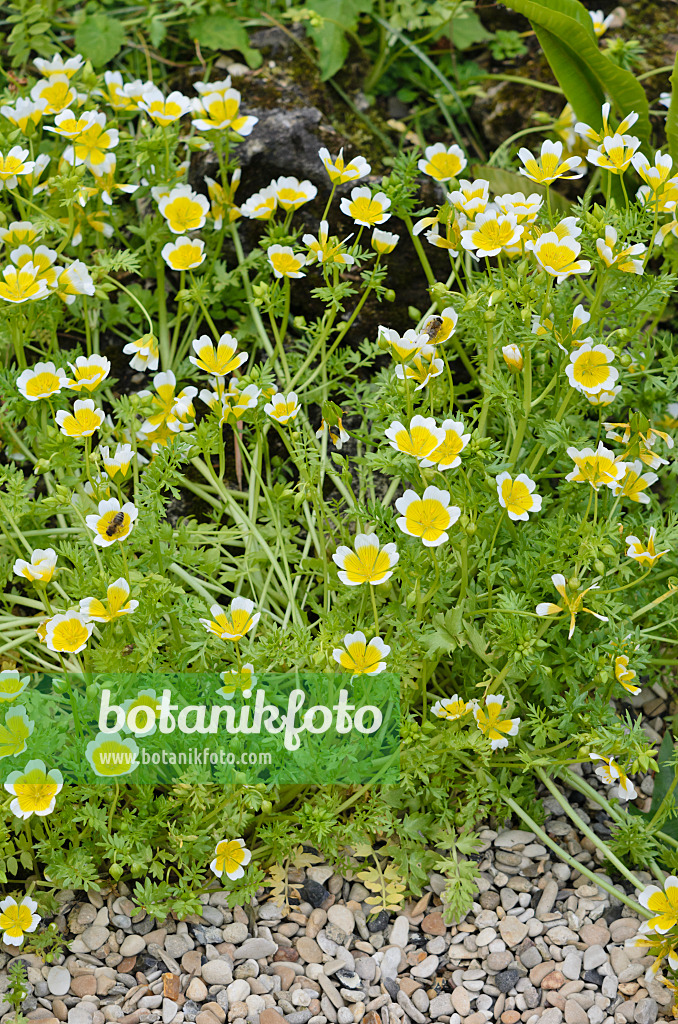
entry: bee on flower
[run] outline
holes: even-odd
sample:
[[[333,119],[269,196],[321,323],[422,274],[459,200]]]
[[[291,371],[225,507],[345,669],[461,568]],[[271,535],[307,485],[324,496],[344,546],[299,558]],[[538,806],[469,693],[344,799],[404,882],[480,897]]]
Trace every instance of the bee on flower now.
[[[447,194],[447,202],[459,212],[464,214],[472,220],[477,216],[485,212],[489,199],[489,181],[485,179],[476,179],[472,182],[462,178],[458,183],[458,189],[452,191]]]
[[[584,596],[591,590],[598,589],[599,585],[594,583],[583,591],[576,591],[570,595],[565,578],[562,574],[552,574],[551,579],[553,584],[560,596],[563,603],[559,604],[544,602],[537,605],[535,610],[537,615],[542,616],[558,615],[562,612],[570,613],[570,627],[568,635],[568,640],[572,637],[575,627],[577,614],[582,611],[586,612],[604,622],[609,621],[607,617],[592,610],[583,605]]]
[[[278,393],[273,395],[271,401],[264,406],[264,410],[272,419],[281,424],[286,424],[297,417],[301,408],[297,396],[294,392],[290,392],[287,396]]]
[[[393,574],[393,569],[399,559],[395,543],[388,543],[382,547],[376,534],[356,534],[353,549],[341,544],[331,558],[339,568],[338,577],[344,585],[357,586],[366,583],[375,586],[388,581]]]
[[[27,895],[22,898],[20,904],[11,896],[5,897],[0,903],[0,932],[2,932],[2,940],[5,945],[18,947],[22,945],[26,935],[35,931],[41,919],[40,915],[36,913],[37,909],[37,902]]]
[[[51,813],[55,808],[56,797],[63,787],[63,776],[57,769],[47,770],[45,763],[41,759],[29,760],[23,769],[11,772],[3,786],[14,798],[10,805],[10,811],[17,817],[27,821],[33,814],[43,817]]]
[[[94,533],[93,543],[102,547],[106,547],[116,542],[121,542],[128,537],[138,516],[138,509],[130,502],[121,505],[117,498],[99,501],[97,513],[86,516],[86,524]]]
[[[161,196],[158,202],[158,208],[171,232],[177,235],[184,235],[190,231],[198,230],[204,226],[210,207],[208,199],[192,190],[189,184],[175,185],[167,195]]]
[[[231,840],[221,840],[216,846],[214,859],[210,862],[210,867],[214,874],[220,878],[224,875],[231,880],[236,880],[244,876],[244,868],[251,862],[251,852],[247,849],[243,839],[239,838]]]
[[[354,264],[355,260],[353,256],[343,250],[348,238],[341,242],[335,237],[330,237],[328,220],[321,220],[317,238],[309,233],[303,235],[302,240],[309,250],[307,263],[311,263],[315,259],[320,264],[346,266]]]
[[[13,571],[16,575],[20,576],[32,582],[36,581],[47,583],[52,579],[57,561],[57,553],[51,548],[46,549],[36,549],[32,552],[30,562],[20,558],[14,562]]]
[[[575,462],[575,467],[566,477],[567,481],[588,483],[597,491],[601,485],[609,486],[622,481],[628,467],[627,463],[616,461],[613,452],[605,447],[601,440],[596,450],[587,447],[580,451],[573,447],[568,447],[567,454]]]
[[[55,415],[56,422],[63,434],[68,437],[75,438],[89,437],[102,426],[105,416],[104,411],[96,408],[92,399],[75,401],[72,413],[62,410],[57,411]]]
[[[608,758],[591,752],[590,757],[591,761],[601,761],[601,765],[595,768],[595,774],[607,785],[616,786],[616,794],[621,801],[634,800],[638,795],[633,784],[624,771],[615,761],[613,757]]]
[[[429,458],[446,438],[445,430],[436,426],[434,418],[415,415],[410,422],[408,429],[399,421],[394,421],[384,433],[389,442],[390,446],[396,450],[420,460]]]
[[[521,148],[517,154],[523,165],[518,172],[537,184],[548,185],[561,178],[568,180],[582,177],[582,172],[574,173],[580,167],[580,160],[578,156],[569,157],[563,160],[563,143],[546,140],[541,145],[540,155],[536,157],[526,148]]]
[[[357,156],[346,162],[341,148],[337,157],[333,159],[327,149],[323,147],[317,152],[333,185],[358,180],[369,175],[371,168],[362,156]]]
[[[159,363],[159,346],[157,338],[151,333],[149,333],[127,344],[123,348],[123,353],[133,356],[130,360],[130,367],[137,370],[144,371],[153,371],[157,370]]]
[[[60,368],[56,368],[54,362],[39,362],[29,369],[24,370],[17,379],[17,387],[23,397],[32,402],[38,401],[43,398],[48,398],[57,393],[68,384],[65,371]]]
[[[400,515],[396,522],[399,528],[409,536],[420,538],[426,547],[436,547],[450,539],[446,531],[458,521],[462,511],[457,505],[450,505],[450,493],[433,486],[428,486],[421,497],[414,490],[408,490],[394,503]]]
[[[614,352],[603,344],[593,344],[590,338],[585,340],[570,355],[570,361],[566,368],[566,374],[571,385],[574,389],[587,394],[597,394],[603,391],[611,391],[615,384],[619,375],[618,370],[610,365],[614,359]]]
[[[637,536],[632,535],[626,536],[626,541],[628,548],[626,552],[626,556],[636,561],[642,566],[652,567],[658,559],[669,552],[669,549],[657,552],[655,547],[656,529],[653,525],[649,531],[647,540],[644,544]]]
[[[107,597],[105,603],[94,597],[80,599],[80,611],[83,616],[96,622],[109,622],[122,616],[133,613],[139,605],[138,600],[128,600],[130,592],[129,583],[122,577],[107,586]]]
[[[210,609],[212,620],[204,619],[199,620],[206,630],[223,640],[239,641],[256,626],[261,616],[261,613],[252,614],[254,607],[254,602],[249,599],[241,597],[236,597],[230,603],[228,613],[217,604],[212,605]]]
[[[350,199],[346,197],[342,198],[340,204],[341,212],[348,217],[352,218],[356,224],[368,227],[378,226],[386,222],[392,216],[387,212],[391,204],[391,200],[381,191],[373,195],[370,189],[366,187],[355,187],[351,190]]]
[[[472,710],[478,728],[490,742],[492,750],[502,749],[508,746],[508,738],[517,735],[520,723],[520,718],[502,719],[503,706],[505,699],[504,695],[488,694],[485,698],[485,704],[484,708],[477,703],[473,704]]]
[[[604,238],[596,239],[596,247],[600,257],[608,268],[614,266],[622,272],[642,275],[644,271],[643,261],[632,258],[641,255],[646,251],[646,247],[643,243],[639,243],[617,249],[617,242],[618,236],[615,228],[609,225],[605,227]]]
[[[333,659],[346,671],[351,673],[351,680],[362,675],[376,675],[382,673],[387,667],[385,660],[391,651],[391,647],[383,642],[379,637],[374,637],[368,641],[363,631],[358,631],[352,634],[346,634],[342,640],[343,648],[335,648],[332,653]]]
[[[467,167],[467,160],[461,148],[457,145],[446,146],[441,142],[426,148],[424,152],[424,158],[418,161],[418,169],[423,173],[439,182],[446,182],[456,178]]]
[[[445,698],[434,703],[431,708],[431,714],[438,718],[451,721],[460,719],[473,709],[471,703],[465,701],[456,694],[451,697]]]
[[[72,371],[73,377],[65,382],[69,390],[93,392],[107,377],[111,368],[111,363],[107,358],[93,353],[90,357],[81,356],[77,357],[75,363],[68,363]]]
[[[466,229],[461,232],[461,244],[463,248],[471,253],[474,258],[487,257],[498,255],[503,249],[517,244],[523,232],[523,227],[518,224],[514,213],[502,214],[495,210],[489,210],[484,213],[478,214],[474,222]]]
[[[445,342],[451,338],[455,332],[458,321],[458,315],[453,307],[449,306],[443,309],[439,314],[434,314],[428,317],[422,325],[420,334],[426,338],[428,344],[436,346]]]
[[[541,511],[542,499],[540,495],[533,493],[537,484],[525,474],[520,474],[514,478],[506,471],[497,476],[496,483],[499,503],[507,512],[509,518],[514,521],[528,521],[530,513]]]

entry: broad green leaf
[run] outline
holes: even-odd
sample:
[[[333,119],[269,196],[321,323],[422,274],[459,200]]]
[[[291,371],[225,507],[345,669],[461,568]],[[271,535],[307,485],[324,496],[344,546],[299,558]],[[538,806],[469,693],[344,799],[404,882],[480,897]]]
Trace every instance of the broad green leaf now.
[[[88,16],[82,24],[75,30],[75,47],[78,52],[91,61],[92,65],[96,67],[109,63],[119,52],[125,42],[125,30],[120,21],[103,13],[96,13]]]
[[[203,15],[193,20],[188,27],[191,38],[197,40],[201,48],[215,50],[233,50],[241,53],[250,68],[256,68],[261,65],[263,58],[259,51],[250,47],[247,31],[242,23],[226,13],[218,13],[210,15]]]
[[[317,48],[321,75],[321,80],[325,81],[334,76],[342,67],[349,53],[349,41],[346,34],[356,30],[359,14],[370,11],[372,7],[372,0],[314,0],[309,7],[322,18],[322,24],[316,27],[311,22],[307,23],[307,31]]]
[[[674,164],[678,164],[678,53],[677,51],[673,70],[670,81],[672,89],[671,100],[666,123],[666,132],[669,150],[671,156]]]
[[[467,11],[464,16],[452,18],[450,35],[455,48],[462,51],[491,38],[492,34],[485,29],[478,15],[472,11]]]
[[[473,165],[472,169],[474,177],[488,180],[490,184],[490,190],[495,194],[500,194],[520,192],[524,194],[536,193],[542,196],[546,197],[546,190],[544,186],[534,183],[524,176],[516,172],[487,165]],[[550,195],[552,209],[567,214],[572,204],[566,197],[551,188]]]
[[[673,739],[668,729],[664,735],[657,758],[658,770],[655,776],[652,802],[648,817],[652,818],[661,804],[673,781],[677,770],[674,761],[674,746]]]
[[[633,130],[647,146],[650,138],[649,106],[644,90],[633,74],[613,64],[599,48],[588,12],[578,0],[512,0],[507,5],[527,17],[532,23],[554,74],[579,118],[600,127],[601,119],[599,99],[602,94],[607,94],[620,117],[634,111],[640,115]],[[594,104],[598,107],[594,118]]]

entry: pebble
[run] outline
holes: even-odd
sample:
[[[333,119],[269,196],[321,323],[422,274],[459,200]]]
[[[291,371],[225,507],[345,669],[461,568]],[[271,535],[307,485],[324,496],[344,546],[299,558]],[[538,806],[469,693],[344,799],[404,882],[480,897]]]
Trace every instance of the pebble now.
[[[227,985],[233,980],[231,963],[229,961],[221,959],[216,959],[208,961],[202,965],[201,971],[203,980],[209,985]]]
[[[527,924],[521,921],[516,917],[508,915],[499,922],[499,929],[502,939],[510,948],[520,944],[527,935],[528,929]]]
[[[47,984],[49,991],[56,996],[61,996],[66,994],[69,990],[71,982],[71,977],[69,972],[64,966],[52,966],[47,975]]]
[[[146,946],[146,941],[142,936],[135,934],[128,934],[121,944],[119,952],[123,957],[134,956],[141,952]]]
[[[439,962],[439,958],[435,955],[428,955],[422,962],[411,968],[410,973],[413,978],[429,978],[436,972]]]
[[[277,951],[278,945],[273,941],[263,938],[252,938],[245,941],[235,952],[234,960],[239,960],[252,959],[257,960],[265,958],[272,955]]]

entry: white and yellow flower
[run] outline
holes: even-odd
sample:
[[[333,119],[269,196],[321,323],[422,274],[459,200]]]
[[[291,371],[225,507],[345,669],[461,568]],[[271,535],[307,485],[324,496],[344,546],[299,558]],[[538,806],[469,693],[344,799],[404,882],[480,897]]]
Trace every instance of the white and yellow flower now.
[[[421,344],[416,349],[414,353],[407,363],[396,365],[395,370],[396,376],[401,380],[407,379],[416,381],[415,391],[421,390],[428,384],[430,380],[442,374],[444,367],[443,359],[437,357],[435,345]]]
[[[221,878],[223,874],[232,881],[244,877],[244,868],[251,862],[251,852],[247,849],[243,839],[221,840],[215,848],[215,858],[210,862],[210,867],[214,874]]]
[[[476,703],[473,707],[473,714],[478,728],[490,741],[492,750],[501,749],[508,746],[508,738],[517,735],[520,723],[520,718],[506,719],[501,718],[505,696],[497,694],[488,694],[485,698],[485,708]]]
[[[529,224],[534,223],[543,204],[543,199],[538,193],[532,193],[527,197],[522,193],[508,193],[501,195],[495,196],[494,202],[503,214],[514,214],[518,224]]]
[[[434,451],[430,457],[422,460],[421,464],[424,469],[434,465],[441,472],[458,467],[461,463],[461,456],[471,437],[471,433],[464,433],[465,427],[463,421],[456,421],[448,419],[443,421],[440,428],[444,433],[444,439]]]
[[[276,278],[301,278],[306,275],[300,270],[306,263],[306,256],[302,253],[295,253],[292,247],[275,244],[267,248],[267,257]]]
[[[371,168],[362,156],[357,156],[346,162],[343,156],[343,147],[339,152],[338,156],[333,159],[327,149],[323,147],[318,152],[319,157],[323,164],[333,185],[357,180],[370,174]]]
[[[127,475],[132,461],[135,456],[134,450],[130,444],[118,444],[112,455],[108,446],[100,446],[99,450],[105,471],[112,480],[119,474],[122,479]]]
[[[90,123],[74,137],[71,145],[65,150],[63,157],[66,162],[78,166],[84,164],[94,171],[103,165],[106,160],[109,150],[117,146],[119,139],[118,130],[106,127],[106,117],[104,113],[91,111],[87,116]]]
[[[635,560],[642,566],[652,567],[659,558],[668,553],[669,549],[657,552],[655,547],[656,531],[656,527],[651,527],[648,536],[647,540],[644,544],[637,536],[632,535],[626,536],[626,542],[629,546],[626,552],[626,556]]]
[[[252,663],[244,663],[240,667],[224,671],[220,674],[220,678],[223,684],[217,692],[227,699],[231,699],[236,693],[241,693],[244,699],[248,699],[256,685],[257,680]]]
[[[418,459],[428,459],[445,439],[445,431],[441,428],[437,427],[434,418],[417,415],[412,418],[408,429],[399,421],[394,421],[384,433],[393,449]]]
[[[133,341],[126,344],[123,348],[123,353],[133,356],[130,360],[130,367],[143,371],[153,371],[157,370],[159,363],[159,345],[158,340],[152,333],[148,333]]]
[[[164,127],[178,120],[183,116],[191,111],[193,104],[192,100],[175,90],[165,97],[158,88],[153,87],[145,90],[142,97],[137,104],[140,109],[146,112],[155,123]]]
[[[332,653],[333,659],[347,672],[351,672],[351,679],[364,675],[374,675],[382,673],[386,668],[386,659],[391,650],[390,646],[386,644],[377,636],[368,641],[363,631],[358,631],[352,634],[346,634],[342,640],[343,648],[335,648]]]
[[[14,106],[4,104],[0,109],[0,113],[25,135],[29,134],[43,118],[47,102],[43,99],[36,102],[24,97],[16,100]]]
[[[424,158],[418,161],[418,170],[437,181],[444,182],[456,178],[467,167],[467,160],[461,148],[457,145],[446,146],[442,143],[437,143],[426,148],[424,152]]]
[[[627,170],[635,153],[641,144],[640,139],[629,134],[604,135],[597,149],[589,149],[585,158],[593,165],[615,174],[622,174]]]
[[[599,761],[603,763],[595,769],[595,774],[607,785],[614,785],[618,788],[616,794],[621,801],[634,800],[638,795],[632,783],[622,768],[615,762],[614,757],[608,758],[591,752],[590,759],[594,762]]]
[[[603,407],[610,405],[618,396],[622,389],[621,384],[610,390],[604,390],[594,394],[585,393],[585,396],[592,406]]]
[[[23,371],[17,379],[17,386],[23,397],[32,402],[57,394],[67,383],[67,378],[64,370],[56,367],[53,362],[39,362],[32,367]]]
[[[221,410],[221,425],[240,420],[248,409],[256,407],[261,391],[256,385],[251,384],[241,389],[236,378],[232,378],[227,389],[222,389],[220,394],[215,392],[210,392],[204,389],[200,392],[200,398],[212,409],[217,408]]]
[[[222,91],[203,93],[200,99],[193,100],[193,111],[201,116],[193,117],[193,126],[196,130],[205,132],[230,130],[242,137],[249,136],[259,119],[253,116],[245,116],[240,113],[241,95],[237,89],[228,88]]]
[[[39,80],[30,90],[31,99],[36,102],[44,101],[46,105],[43,111],[44,115],[57,114],[64,110],[79,99],[79,94],[72,88],[68,75],[61,74],[52,74],[47,78]]]
[[[574,447],[568,447],[567,454],[575,462],[575,468],[566,477],[567,481],[588,483],[597,490],[602,485],[609,486],[622,481],[628,467],[627,463],[616,461],[613,452],[605,447],[601,440],[596,449],[586,448],[579,450]]]
[[[51,548],[46,549],[36,549],[32,552],[30,563],[23,559],[17,559],[14,563],[13,570],[15,574],[31,581],[49,582],[53,576],[57,560],[57,553]]]
[[[29,684],[30,680],[29,676],[20,677],[18,670],[12,669],[9,669],[0,671],[0,702],[12,702],[25,691]]]
[[[426,547],[435,547],[449,540],[448,529],[455,524],[461,514],[461,510],[458,506],[450,505],[450,493],[433,486],[428,486],[421,497],[414,490],[407,490],[395,503],[400,516],[396,521],[399,528],[410,536],[420,538]]]
[[[167,195],[161,196],[158,202],[158,208],[160,213],[166,221],[169,228],[174,234],[183,235],[187,232],[197,230],[204,226],[210,206],[207,198],[193,191],[189,184],[180,184],[171,189]]]
[[[109,733],[99,733],[86,745],[85,756],[96,776],[104,778],[114,778],[130,774],[138,767],[138,745],[132,737],[122,737],[119,732]]]
[[[302,240],[309,250],[307,262],[311,263],[315,259],[320,264],[328,265],[333,264],[340,266],[349,266],[355,263],[355,258],[344,250],[344,244],[336,238],[329,235],[329,224],[327,220],[320,221],[317,239],[312,233],[304,234]]]
[[[537,615],[542,616],[558,615],[562,612],[570,613],[570,626],[568,640],[572,637],[575,627],[577,614],[582,611],[592,615],[601,621],[605,622],[609,621],[607,617],[584,606],[583,601],[586,594],[591,590],[600,588],[598,584],[594,584],[581,591],[576,591],[572,594],[568,593],[568,588],[565,578],[562,574],[553,574],[550,579],[561,598],[562,604],[544,602],[537,605],[535,610]]]
[[[539,157],[535,157],[528,149],[524,148],[519,149],[518,155],[524,166],[519,169],[519,173],[538,184],[548,185],[560,178],[569,179],[582,177],[582,173],[573,173],[579,168],[581,160],[578,156],[569,157],[563,160],[563,143],[546,140],[542,144]]]
[[[238,341],[229,333],[225,333],[219,338],[216,350],[213,341],[205,334],[192,341],[192,346],[196,356],[189,356],[189,361],[194,365],[207,373],[217,377],[224,377],[233,372],[248,360],[248,353],[242,352],[238,354]]]
[[[281,176],[270,184],[275,187],[277,201],[277,205],[286,211],[294,211],[317,196],[317,189],[309,180],[299,181],[295,176]]]
[[[26,160],[29,155],[29,149],[24,149],[20,146],[14,146],[8,152],[6,156],[0,152],[0,191],[4,188],[12,190],[17,187],[19,177],[32,173],[35,162]]]
[[[651,912],[654,916],[644,923],[647,928],[661,935],[665,934],[675,928],[678,923],[678,878],[670,875],[665,878],[663,889],[653,885],[647,886],[638,896],[638,900],[642,906]]]
[[[520,238],[523,232],[523,227],[518,225],[516,217],[513,213],[502,214],[495,210],[489,210],[478,215],[473,223],[466,229],[461,232],[461,244],[464,249],[470,252],[476,257],[488,257],[497,255],[504,249],[515,244]]]
[[[642,242],[629,246],[617,248],[618,235],[614,226],[605,226],[604,237],[596,239],[596,246],[598,254],[608,268],[614,266],[619,270],[626,273],[634,273],[641,276],[644,271],[643,261],[632,258],[642,254],[646,251],[646,247]]]
[[[42,277],[39,269],[29,262],[20,268],[13,266],[8,266],[3,269],[2,273],[4,281],[0,283],[0,299],[7,302],[18,304],[28,301],[36,301],[46,298],[50,293],[47,281]]]
[[[93,623],[88,621],[86,617],[78,612],[72,610],[62,614],[57,614],[47,621],[46,626],[45,642],[49,649],[57,652],[78,653],[84,649],[91,635],[93,628]]]
[[[98,502],[98,513],[86,516],[86,524],[94,533],[93,544],[104,547],[109,546],[117,541],[120,542],[130,535],[139,512],[132,503],[128,502],[122,505],[116,497]]]
[[[198,238],[192,239],[182,234],[173,242],[168,242],[162,249],[161,254],[163,259],[172,270],[185,271],[195,269],[203,263],[206,257],[204,250],[204,241]]]
[[[80,356],[76,358],[75,364],[68,362],[73,374],[72,379],[66,380],[66,386],[71,390],[93,392],[107,377],[111,368],[111,362],[104,356],[94,354],[88,357]]]
[[[442,344],[451,338],[455,332],[458,320],[458,315],[454,308],[450,306],[444,308],[440,314],[433,314],[426,318],[421,328],[420,335],[425,337],[427,343],[436,346]]]
[[[0,903],[0,932],[2,932],[2,940],[5,945],[18,947],[22,945],[26,934],[31,933],[35,931],[41,919],[40,915],[36,913],[38,904],[30,896],[25,895],[19,904],[12,896],[5,897]]]
[[[615,496],[625,497],[632,501],[646,505],[650,503],[650,497],[646,492],[648,488],[658,481],[658,476],[654,473],[645,473],[643,462],[639,459],[627,464],[627,469],[623,479],[610,485],[610,489]]]
[[[524,365],[523,355],[518,345],[512,343],[502,347],[502,355],[506,364],[513,373],[520,373]]]
[[[592,21],[595,34],[599,38],[606,32],[614,20],[614,14],[610,14],[605,17],[602,10],[598,9],[588,11]]]
[[[449,721],[458,720],[468,713],[472,708],[471,703],[464,700],[455,694],[449,698],[444,698],[434,703],[431,708],[431,714],[438,718],[444,719]]]
[[[603,344],[593,344],[591,339],[586,339],[582,345],[570,353],[570,361],[566,368],[566,374],[571,386],[581,392],[595,395],[602,391],[610,391],[614,386],[619,375],[618,370],[610,365],[615,357],[614,352]]]
[[[622,687],[632,694],[637,694],[641,692],[641,688],[632,682],[638,674],[634,670],[629,668],[629,657],[626,655],[619,655],[614,658],[614,665],[615,677]]]
[[[463,213],[471,219],[484,212],[489,200],[489,181],[485,179],[476,179],[472,182],[462,178],[458,184],[458,189],[447,193],[447,200],[459,213]]]
[[[134,733],[135,736],[150,736],[156,732],[156,723],[161,711],[161,702],[158,698],[155,689],[143,689],[133,698],[125,700],[122,706],[125,713],[125,722],[122,731],[127,734]]]
[[[377,534],[356,534],[353,549],[341,544],[331,558],[339,568],[338,577],[344,585],[357,586],[366,583],[376,586],[389,580],[393,574],[393,569],[400,558],[394,543],[389,543],[381,547]]]
[[[68,266],[61,269],[56,285],[56,294],[68,305],[72,304],[78,295],[86,295],[91,296],[95,294],[95,286],[89,271],[81,260],[75,260]]]
[[[69,57],[64,60],[60,53],[56,53],[49,59],[36,57],[33,62],[43,76],[48,78],[54,75],[64,75],[68,80],[72,77],[83,67],[85,62],[83,57],[79,54]]]
[[[262,220],[269,220],[277,208],[277,190],[274,181],[272,183],[251,196],[241,205],[240,210],[243,216],[251,219]]]
[[[95,431],[99,429],[105,418],[104,410],[96,409],[92,399],[75,400],[72,414],[62,409],[56,412],[55,419],[62,433],[67,437],[78,438],[91,436]]]
[[[4,785],[5,790],[14,796],[14,800],[10,803],[10,811],[17,817],[27,821],[33,814],[43,817],[54,811],[56,797],[63,787],[63,776],[57,769],[47,770],[45,763],[41,759],[29,760],[24,768],[10,773]]]
[[[354,220],[355,224],[372,227],[385,223],[390,217],[388,211],[392,201],[382,192],[377,192],[374,196],[368,187],[355,187],[351,190],[350,199],[346,197],[342,198],[340,204],[341,212]]]
[[[239,641],[256,626],[261,616],[260,612],[253,614],[254,602],[249,599],[241,597],[236,597],[230,603],[228,613],[217,604],[212,605],[210,609],[212,620],[204,619],[199,620],[206,630],[223,640]]]
[[[93,94],[104,98],[105,102],[117,112],[129,111],[133,111],[137,109],[137,105],[130,97],[125,94],[123,80],[121,72],[117,71],[105,71],[104,78],[105,88],[93,90]]]
[[[530,513],[540,511],[542,504],[542,499],[540,495],[533,493],[537,484],[525,474],[520,474],[514,478],[507,472],[503,472],[496,477],[496,483],[499,503],[507,512],[509,518],[514,521],[528,521]]]
[[[25,708],[21,707],[12,708],[5,713],[5,725],[0,727],[0,758],[19,756],[27,750],[27,741],[33,733],[35,723],[29,719]]]
[[[290,392],[287,396],[278,393],[273,395],[271,401],[264,406],[264,411],[273,419],[277,422],[283,424],[287,423],[297,417],[301,408],[297,396],[294,392]]]
[[[395,233],[382,230],[378,228],[374,228],[370,241],[372,249],[380,256],[388,254],[394,250],[399,241],[399,236]]]
[[[38,237],[38,230],[30,221],[15,221],[10,223],[8,227],[4,228],[0,228],[0,240],[7,246],[8,250],[12,250],[22,245],[31,245]]]
[[[557,231],[549,231],[539,236],[535,242],[526,242],[526,248],[531,250],[540,266],[556,279],[558,284],[572,275],[589,273],[591,268],[590,261],[578,259],[582,246],[569,234],[562,236]]]
[[[94,597],[80,599],[80,611],[83,616],[98,622],[109,622],[121,616],[133,613],[140,603],[135,600],[128,600],[130,591],[129,583],[122,577],[107,586],[107,598],[105,603]]]

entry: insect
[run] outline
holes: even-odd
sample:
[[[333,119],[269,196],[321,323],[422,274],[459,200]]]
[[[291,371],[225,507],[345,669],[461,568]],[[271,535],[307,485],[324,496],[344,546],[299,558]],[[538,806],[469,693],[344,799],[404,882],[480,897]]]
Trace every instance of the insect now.
[[[428,337],[430,342],[433,342],[443,326],[443,322],[442,318],[438,316],[433,316],[423,329],[422,333],[426,334]]]
[[[111,520],[108,525],[105,532],[107,537],[113,537],[124,523],[125,517],[125,513],[122,511],[118,511]]]

